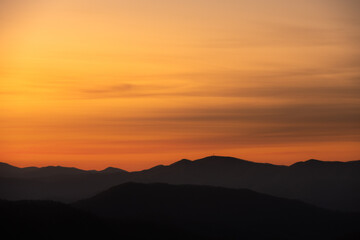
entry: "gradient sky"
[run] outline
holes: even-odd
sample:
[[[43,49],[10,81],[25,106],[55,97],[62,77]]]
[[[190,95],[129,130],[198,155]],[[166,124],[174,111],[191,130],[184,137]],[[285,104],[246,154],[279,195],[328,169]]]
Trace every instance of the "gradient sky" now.
[[[128,170],[139,170],[159,164],[167,164],[183,158],[195,159],[209,155],[229,155],[253,161],[287,164],[311,158],[326,160],[355,160],[360,158],[360,18],[358,12],[360,1],[354,0],[89,0],[0,0],[0,161],[20,166],[64,165],[90,169],[101,169],[110,165]]]

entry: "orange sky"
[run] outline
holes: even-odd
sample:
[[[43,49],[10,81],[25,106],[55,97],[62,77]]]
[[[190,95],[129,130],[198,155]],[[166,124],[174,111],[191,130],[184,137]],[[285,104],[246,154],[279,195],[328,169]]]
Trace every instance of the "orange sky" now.
[[[1,0],[0,8],[0,161],[20,166],[64,165],[87,169],[101,169],[110,165],[128,170],[139,170],[159,164],[168,164],[182,158],[194,159],[210,155],[228,155],[254,161],[287,164],[311,158],[326,160],[359,160],[360,150],[360,54],[359,3],[355,0],[126,0]]]

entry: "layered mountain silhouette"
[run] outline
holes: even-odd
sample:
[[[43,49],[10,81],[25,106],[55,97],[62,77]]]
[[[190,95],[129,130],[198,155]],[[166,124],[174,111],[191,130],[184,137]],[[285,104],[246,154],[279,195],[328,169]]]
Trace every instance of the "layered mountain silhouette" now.
[[[201,237],[181,229],[168,227],[163,225],[146,222],[123,220],[115,220],[100,217],[66,204],[50,201],[33,200],[11,201],[0,200],[0,224],[1,236],[5,239],[15,240],[22,239],[52,240],[75,239],[140,239],[202,239]]]
[[[189,185],[172,185],[160,183],[153,184],[125,183],[106,190],[90,198],[67,204],[48,201],[10,201],[0,200],[0,208],[2,221],[1,226],[2,233],[15,239],[31,238],[40,239],[109,239],[113,238],[128,239],[245,239],[253,240],[264,239],[294,240],[301,239],[356,239],[360,236],[358,226],[360,217],[359,213],[344,213],[320,208],[295,200],[291,200],[258,193],[245,189],[232,189],[220,187]]]
[[[173,227],[183,229],[187,232],[191,232],[204,236],[215,237],[219,239],[328,239],[344,236],[349,233],[356,233],[360,215],[345,214],[323,209],[299,201],[275,197],[245,189],[231,189],[219,187],[190,185],[172,185],[159,183],[153,184],[125,183],[105,191],[89,199],[79,201],[73,204],[74,207],[88,211],[100,216],[119,220],[132,219],[137,221],[150,222],[162,225],[167,224]]]
[[[102,171],[86,171],[74,168],[53,167],[37,168],[17,168],[4,163],[0,165],[0,198],[12,200],[31,199],[43,199],[70,202],[90,197],[108,188],[125,182],[154,183],[187,184],[217,186],[237,189],[244,188],[280,197],[300,200],[321,207],[338,210],[349,211],[360,211],[360,161],[340,162],[328,162],[311,159],[307,161],[296,163],[290,166],[285,166],[262,163],[257,163],[230,157],[212,156],[193,161],[184,159],[167,166],[160,165],[150,169],[136,172],[129,172],[119,169],[109,168]]]
[[[37,168],[39,167],[30,167],[20,168],[4,163],[0,163],[0,177],[7,177],[36,178],[44,177],[65,176],[69,176],[86,174],[91,173],[126,173],[127,171],[121,169],[110,167],[100,171],[92,170],[87,171],[76,168],[72,168],[59,166],[52,166]]]
[[[0,226],[2,238],[7,239],[52,239],[82,239],[81,236],[87,235],[88,230],[89,228],[93,235],[101,236],[101,232],[97,231],[97,229],[106,229],[105,225],[98,217],[64,204],[50,201],[10,201],[0,200],[1,224]]]

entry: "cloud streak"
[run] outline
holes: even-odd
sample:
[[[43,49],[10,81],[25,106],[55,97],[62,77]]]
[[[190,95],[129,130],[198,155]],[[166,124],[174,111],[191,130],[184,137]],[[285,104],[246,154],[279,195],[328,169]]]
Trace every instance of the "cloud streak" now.
[[[207,154],[246,155],[250,160],[273,156],[269,161],[290,163],[290,158],[313,157],[335,160],[358,158],[360,110],[360,37],[358,1],[348,0],[287,1],[279,0],[223,0],[172,1],[160,0],[117,1],[111,0],[72,0],[52,1],[0,0],[1,23],[0,120],[0,157],[18,162],[37,161],[44,163],[67,160],[74,163],[103,167],[117,162],[152,166],[157,160],[200,157]]]

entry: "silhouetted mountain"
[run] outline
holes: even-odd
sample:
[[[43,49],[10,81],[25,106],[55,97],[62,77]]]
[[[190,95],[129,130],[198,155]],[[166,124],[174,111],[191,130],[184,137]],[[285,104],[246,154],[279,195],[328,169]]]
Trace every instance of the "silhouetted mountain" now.
[[[235,158],[229,157],[224,157],[212,156],[194,161],[186,160],[185,159],[167,166],[145,170],[133,175],[132,180],[148,182],[164,182],[176,184],[194,184],[205,185],[222,186],[238,188],[246,188],[248,184],[244,180],[248,181],[248,177],[255,181],[260,181],[269,174],[275,174],[273,173],[278,172],[287,167],[268,164],[256,163]]]
[[[98,217],[94,215],[75,208],[68,205],[50,201],[8,201],[0,200],[0,228],[2,238],[12,240],[24,239],[51,240],[76,239],[135,239],[192,239],[201,239],[201,237],[184,231],[180,232],[180,229],[168,227],[165,225],[158,225],[150,223],[138,221],[115,221]]]
[[[12,166],[12,165],[5,163],[0,162],[0,176],[3,177],[21,177],[21,175],[23,175],[36,169],[35,167],[20,168]]]
[[[74,168],[58,167],[51,167],[53,166],[38,168],[34,167],[28,168],[17,168],[6,164],[4,168],[0,164],[0,198],[11,200],[24,200],[28,199],[49,200],[53,200],[67,202],[88,197],[89,197],[110,187],[125,182],[128,177],[128,172],[124,170],[114,168],[110,168],[100,171],[87,171]],[[6,170],[11,168],[11,171]]]
[[[99,172],[106,173],[126,173],[127,171],[117,168],[109,167]]]
[[[67,239],[71,236],[75,239],[82,239],[81,236],[90,236],[89,231],[93,234],[99,236],[102,234],[97,229],[105,229],[100,220],[96,217],[74,208],[67,205],[55,202],[45,201],[21,201],[13,202],[0,200],[1,224],[1,235],[7,239]]]
[[[334,239],[352,233],[356,233],[360,215],[353,215],[340,213],[315,207],[296,200],[285,199],[271,196],[244,189],[231,189],[207,186],[185,185],[151,184],[127,183],[112,188],[91,198],[74,203],[73,206],[93,213],[103,217],[120,220],[132,220],[150,222],[161,225],[165,224],[204,236],[222,239]]]
[[[140,172],[132,176],[131,180],[138,182],[161,182],[175,184],[193,184],[217,186],[236,188],[247,188],[260,192],[282,197],[298,199],[320,206],[335,209],[353,211],[360,211],[360,191],[356,190],[360,188],[360,161],[342,162],[327,162],[316,160],[311,160],[294,164],[290,166],[283,166],[251,162],[239,159],[228,157],[211,156],[199,160],[191,161],[185,160],[166,166],[151,169]]]
[[[0,163],[0,177],[19,178],[40,178],[44,177],[63,176],[76,175],[94,173],[101,173],[105,172],[108,173],[112,173],[117,172],[126,173],[127,171],[121,169],[109,167],[101,171],[91,170],[87,171],[76,168],[70,167],[54,166],[40,167],[32,167],[20,168],[4,163]]]
[[[0,197],[11,200],[28,199],[49,199],[69,202],[89,197],[98,193],[112,186],[127,182],[153,183],[158,182],[174,184],[189,184],[218,186],[232,188],[246,188],[259,192],[281,197],[297,199],[326,208],[350,211],[360,211],[360,165],[360,161],[342,162],[327,162],[312,159],[304,162],[299,162],[289,166],[284,166],[262,163],[257,163],[230,157],[212,156],[193,161],[184,159],[167,166],[160,165],[147,170],[135,172],[128,172],[111,168],[100,171],[85,171],[77,169],[53,167],[43,168],[27,168],[19,169],[5,164],[0,166]],[[40,174],[34,174],[37,170]]]
[[[89,199],[83,200],[70,205],[49,201],[10,201],[0,200],[0,233],[8,239],[111,239],[115,238],[126,239],[238,239],[246,240],[285,239],[291,240],[302,239],[358,239],[360,235],[358,228],[360,218],[358,214],[346,214],[318,208],[298,201],[269,196],[244,189],[229,189],[217,187],[188,185],[149,184],[127,183],[112,188]]]

